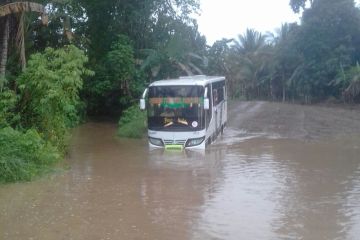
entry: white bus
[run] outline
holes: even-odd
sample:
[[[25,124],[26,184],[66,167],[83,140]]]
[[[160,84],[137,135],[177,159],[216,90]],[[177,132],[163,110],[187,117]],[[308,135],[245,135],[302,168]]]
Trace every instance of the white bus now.
[[[224,129],[227,122],[227,93],[225,77],[199,75],[195,76],[181,77],[177,79],[164,80],[153,82],[149,86],[144,92],[140,101],[140,108],[143,110],[147,109],[148,132],[149,146],[155,148],[179,149],[188,148],[195,148],[204,149],[209,144],[211,144]]]

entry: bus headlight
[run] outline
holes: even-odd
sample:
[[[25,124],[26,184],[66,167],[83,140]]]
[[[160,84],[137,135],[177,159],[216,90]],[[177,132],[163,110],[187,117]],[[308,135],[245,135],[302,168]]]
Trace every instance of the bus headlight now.
[[[205,136],[200,138],[188,139],[188,141],[186,143],[186,147],[190,147],[199,145],[204,141],[205,137]]]
[[[160,147],[164,146],[163,141],[161,139],[149,137],[149,139],[150,143],[156,146],[162,146]]]

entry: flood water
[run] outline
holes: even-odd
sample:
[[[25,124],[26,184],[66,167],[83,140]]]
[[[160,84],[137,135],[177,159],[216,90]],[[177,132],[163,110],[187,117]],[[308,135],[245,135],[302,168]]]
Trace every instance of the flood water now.
[[[75,129],[71,149],[67,161],[69,170],[61,170],[30,183],[20,183],[0,186],[0,239],[158,239],[162,240],[207,239],[261,240],[276,239],[359,239],[360,233],[360,138],[352,137],[321,142],[309,142],[254,136],[229,128],[221,139],[204,152],[184,151],[180,152],[149,151],[146,140],[120,140],[115,137],[116,126],[108,123],[89,123]]]

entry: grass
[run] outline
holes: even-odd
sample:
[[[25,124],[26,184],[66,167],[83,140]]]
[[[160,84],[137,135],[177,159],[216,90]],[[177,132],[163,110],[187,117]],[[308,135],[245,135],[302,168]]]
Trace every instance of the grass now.
[[[20,181],[30,181],[36,176],[40,175],[48,170],[51,165],[52,165],[60,159],[60,155],[56,149],[56,148],[45,142],[40,136],[37,131],[32,129],[25,132],[22,132],[9,127],[0,129],[0,183],[4,183]]]
[[[134,105],[124,111],[119,121],[118,134],[120,137],[129,138],[141,138],[143,137],[145,132],[146,132],[146,112],[140,110],[138,106]]]

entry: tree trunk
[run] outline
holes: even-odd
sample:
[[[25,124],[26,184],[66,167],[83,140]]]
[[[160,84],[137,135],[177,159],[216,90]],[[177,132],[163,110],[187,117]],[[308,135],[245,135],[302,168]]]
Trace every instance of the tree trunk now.
[[[282,76],[282,102],[285,102],[286,100],[286,86],[285,75],[283,71]]]
[[[282,89],[283,87],[282,92],[282,102],[285,102],[286,100],[286,91],[285,84],[283,84],[283,85]]]
[[[20,16],[17,35],[17,41],[19,52],[20,62],[22,69],[22,71],[25,71],[26,67],[26,63],[25,46],[25,24],[25,20],[24,18],[25,14],[23,11]]]
[[[2,35],[1,44],[0,67],[0,92],[1,92],[4,86],[5,80],[6,66],[8,55],[8,48],[9,30],[9,17],[5,17],[4,29]]]

